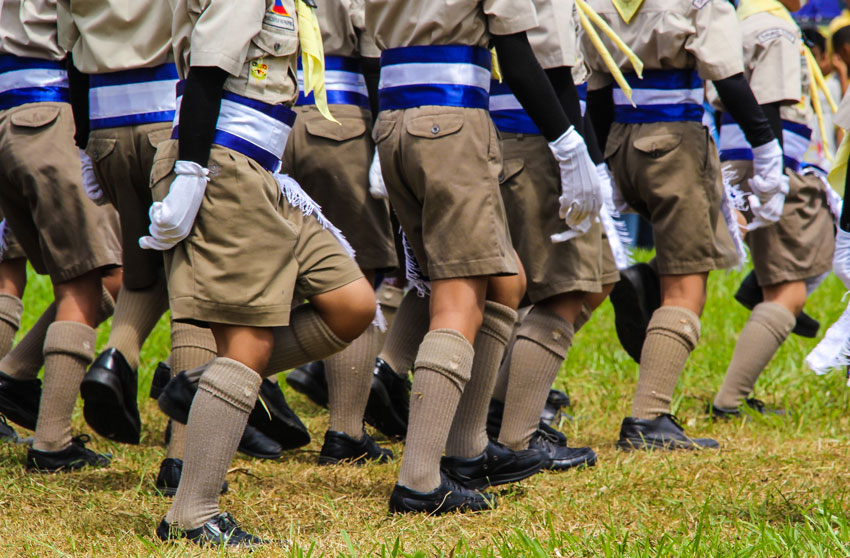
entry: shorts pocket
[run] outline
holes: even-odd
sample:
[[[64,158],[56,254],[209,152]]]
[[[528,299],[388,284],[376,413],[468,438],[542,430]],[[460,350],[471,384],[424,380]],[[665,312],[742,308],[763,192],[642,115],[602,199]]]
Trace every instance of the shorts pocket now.
[[[117,139],[111,138],[90,138],[85,151],[94,162],[101,162],[113,152],[117,144]]]
[[[502,171],[499,176],[499,181],[500,185],[504,184],[509,180],[520,173],[524,168],[524,160],[520,158],[512,158],[504,161]]]
[[[682,140],[681,134],[662,134],[642,137],[633,141],[634,148],[641,152],[646,154],[653,158],[657,159],[673,151],[681,144]]]
[[[147,138],[151,146],[155,149],[163,142],[171,138],[172,131],[170,127],[166,128],[157,130],[147,133]]]
[[[373,128],[372,137],[373,135],[373,141],[377,144],[388,138],[393,131],[396,125],[396,120],[390,120],[379,116],[377,121]]]
[[[341,142],[353,139],[362,136],[366,131],[366,124],[362,120],[354,119],[337,118],[341,125],[322,118],[320,119],[311,120],[306,123],[306,130],[310,135]]]
[[[45,105],[40,103],[30,107],[26,107],[16,111],[12,114],[11,119],[12,124],[17,126],[31,128],[37,128],[45,126],[54,122],[59,117],[60,107],[53,105]]]
[[[451,135],[456,133],[462,129],[464,124],[464,116],[461,114],[440,114],[415,117],[409,120],[406,125],[406,129],[409,134],[418,137],[432,139],[436,139]]]
[[[157,186],[172,174],[177,155],[178,140],[167,140],[159,144],[151,169],[150,187],[158,191]],[[154,200],[161,199],[161,197],[157,197],[156,192],[154,192]],[[164,194],[167,194],[168,186],[166,186]]]

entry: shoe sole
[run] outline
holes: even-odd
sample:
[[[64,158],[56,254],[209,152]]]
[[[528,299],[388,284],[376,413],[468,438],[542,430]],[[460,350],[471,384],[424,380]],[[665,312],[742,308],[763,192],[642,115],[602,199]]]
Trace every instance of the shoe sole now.
[[[391,398],[388,391],[382,382],[374,377],[372,381],[364,417],[366,422],[388,437],[402,439],[406,437],[407,427],[407,421],[400,419],[393,406]],[[387,415],[391,416],[387,421]]]
[[[100,435],[108,439],[122,443],[136,445],[140,443],[140,429],[130,417],[132,412],[125,404],[120,380],[112,373],[96,368],[89,371],[80,386],[81,396],[84,402],[83,413],[87,424]]]
[[[287,384],[299,393],[303,394],[315,404],[327,408],[328,406],[328,392],[326,387],[315,381],[311,375],[296,368],[289,373],[286,378]]]
[[[640,357],[646,334],[647,324],[641,319],[647,311],[643,306],[631,282],[624,278],[616,284],[609,297],[615,311],[615,328],[619,341],[628,354],[635,362],[640,363]]]
[[[439,507],[435,509],[411,506],[404,508],[397,506],[391,501],[389,511],[393,514],[400,514],[419,513],[426,514],[430,516],[439,516],[454,512],[463,513],[477,513],[492,510],[498,508],[498,503],[495,498],[491,501],[487,501],[475,504],[471,504],[467,501],[459,505],[448,508]]]
[[[583,459],[557,463],[553,462],[550,466],[544,467],[545,470],[558,471],[562,471],[572,469],[578,469],[589,468],[595,466],[598,459],[597,455],[594,453]]]
[[[637,439],[627,438],[619,440],[617,444],[620,449],[624,451],[652,451],[656,450],[669,451],[685,450],[686,451],[695,451],[705,449],[718,449],[706,446],[701,446],[695,443],[689,444],[684,444],[680,442],[673,441],[667,442],[649,441],[642,438]]]
[[[7,417],[7,419],[17,425],[30,430],[35,430],[37,421],[37,414],[32,414],[29,410],[22,407],[14,401],[8,399],[0,393],[0,412]]]
[[[471,490],[483,490],[492,487],[519,482],[536,474],[543,470],[547,462],[543,461],[534,466],[521,471],[492,475],[483,478],[473,479],[463,479],[453,476],[449,470],[444,470],[448,476],[452,478],[458,483]]]

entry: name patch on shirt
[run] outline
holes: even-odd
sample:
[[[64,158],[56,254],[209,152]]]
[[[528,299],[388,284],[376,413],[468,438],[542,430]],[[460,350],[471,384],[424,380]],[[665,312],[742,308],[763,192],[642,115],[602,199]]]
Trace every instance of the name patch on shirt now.
[[[295,31],[295,23],[293,17],[286,15],[282,15],[271,10],[266,12],[265,16],[263,20],[263,25],[282,30],[289,31]]]
[[[762,32],[756,36],[759,43],[765,43],[777,39],[783,38],[794,44],[797,40],[797,35],[794,33],[788,30],[780,28],[773,28]]]

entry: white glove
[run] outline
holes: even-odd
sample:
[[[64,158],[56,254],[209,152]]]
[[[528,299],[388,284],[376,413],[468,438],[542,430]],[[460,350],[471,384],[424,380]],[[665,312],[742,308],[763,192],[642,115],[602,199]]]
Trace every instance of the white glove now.
[[[597,173],[599,177],[603,195],[603,204],[609,204],[609,213],[611,208],[621,215],[625,213],[634,213],[634,211],[623,198],[622,194],[617,186],[614,182],[607,164],[604,162],[596,166]]]
[[[377,199],[384,199],[388,198],[388,195],[382,172],[377,149],[376,148],[369,171],[369,180],[370,186],[369,191],[372,196]]]
[[[88,198],[98,205],[103,205],[107,201],[94,173],[92,160],[84,150],[79,149],[82,167],[82,184]]]
[[[846,288],[850,289],[850,232],[846,232],[838,227],[833,263],[833,271],[838,278],[842,281]]]
[[[560,167],[562,194],[559,198],[560,204],[559,214],[569,227],[577,227],[589,218],[593,218],[597,216],[602,204],[602,198],[600,180],[593,163],[588,154],[586,144],[572,125],[562,136],[548,144]]]
[[[779,221],[782,215],[786,196],[781,192],[775,194],[765,202],[761,202],[758,196],[752,195],[748,196],[748,202],[751,210],[754,215],[754,219],[745,227],[748,232],[756,229],[774,224]]]
[[[763,204],[768,201],[777,193],[787,194],[789,190],[789,178],[783,173],[783,153],[778,141],[773,141],[753,149],[753,170],[754,176],[748,181],[750,188]]]
[[[565,242],[583,235],[589,231],[592,225],[593,221],[591,218],[587,218],[576,226],[572,227],[568,230],[563,232],[551,235],[550,240],[555,243]]]
[[[140,237],[139,244],[144,249],[169,250],[189,235],[204,196],[209,170],[192,161],[177,161],[174,168],[177,176],[171,184],[168,193],[162,201],[153,203],[149,212],[151,223],[149,229],[151,236]]]

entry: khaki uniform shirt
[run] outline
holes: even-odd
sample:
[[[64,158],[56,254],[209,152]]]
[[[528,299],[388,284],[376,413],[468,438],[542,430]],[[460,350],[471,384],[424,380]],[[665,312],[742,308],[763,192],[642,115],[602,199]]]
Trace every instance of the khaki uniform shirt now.
[[[231,74],[225,82],[224,90],[270,104],[293,103],[297,97],[296,63],[299,44],[294,0],[177,0],[173,20],[172,35],[175,59],[180,77],[185,78],[191,66],[215,66]]]
[[[719,80],[743,72],[741,36],[734,8],[728,0],[644,0],[643,5],[627,26],[610,0],[589,0],[589,4],[600,14],[644,63],[646,70],[673,69],[697,69],[703,80]],[[611,83],[611,77],[602,59],[586,35],[582,33],[582,49],[592,73],[588,83],[591,90],[598,89]],[[601,31],[600,36],[620,68],[625,72],[632,72],[633,68],[627,58]]]
[[[850,94],[845,94],[839,105],[833,121],[835,125],[845,130],[850,130]]]
[[[384,49],[418,45],[447,45],[452,44],[489,47],[491,35],[507,35],[529,30],[538,26],[538,20],[532,0],[366,0],[366,26],[369,33],[374,37],[379,48]]]
[[[575,66],[577,62],[577,42],[576,29],[572,18],[574,0],[534,0],[539,26],[528,31],[527,35],[536,57],[544,69],[556,68],[566,66]]]
[[[22,57],[28,57],[58,61],[64,58],[66,54],[65,50],[59,46],[57,27],[57,9],[56,0],[3,0],[0,4],[0,54],[9,54]]]
[[[172,11],[167,1],[161,0],[136,1],[116,0],[81,1],[59,0],[60,6],[59,17],[60,43],[73,54],[75,66],[84,73],[94,74],[158,66],[172,60],[171,33]]]
[[[316,12],[322,34],[323,45],[325,54],[331,56],[379,58],[380,52],[369,34],[365,32],[365,0],[324,0]]]

